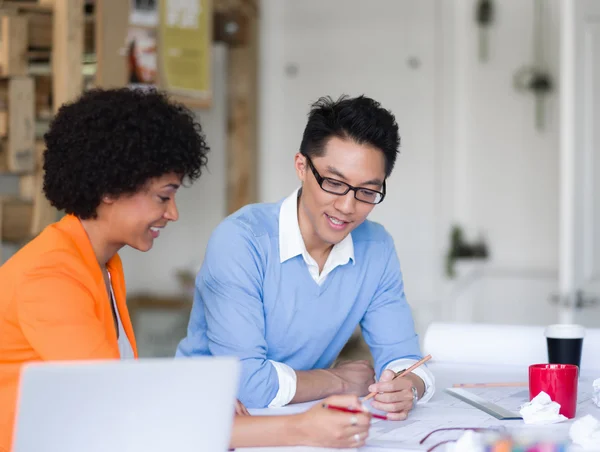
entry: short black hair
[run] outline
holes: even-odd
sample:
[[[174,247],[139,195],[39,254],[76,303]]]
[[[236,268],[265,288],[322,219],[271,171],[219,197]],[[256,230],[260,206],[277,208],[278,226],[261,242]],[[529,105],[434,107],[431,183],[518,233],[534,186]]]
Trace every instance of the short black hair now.
[[[382,151],[385,157],[386,163],[385,167],[386,177],[390,175],[394,166],[400,144],[399,132],[395,117],[390,111],[385,109],[376,100],[363,96],[351,98],[345,94],[335,101],[329,96],[319,98],[311,107],[308,117],[308,121],[304,131],[300,149],[301,153],[310,157],[322,156],[326,145],[330,138],[335,137],[352,140],[359,144],[369,145]]]
[[[54,207],[83,219],[96,218],[96,211],[104,195],[118,196],[137,192],[151,179],[170,173],[180,174],[184,180],[192,182],[200,176],[202,167],[206,165],[209,149],[200,125],[191,111],[184,105],[171,101],[166,93],[153,89],[118,88],[114,89],[93,89],[85,92],[76,100],[61,107],[51,122],[49,130],[45,133],[44,170],[43,190],[47,198]]]

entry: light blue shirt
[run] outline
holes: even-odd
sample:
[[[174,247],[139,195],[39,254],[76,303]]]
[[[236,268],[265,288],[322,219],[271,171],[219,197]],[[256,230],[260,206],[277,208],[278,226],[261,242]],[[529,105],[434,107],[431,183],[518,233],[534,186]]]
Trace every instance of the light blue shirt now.
[[[400,267],[391,236],[377,223],[366,221],[352,232],[353,256],[331,270],[326,279],[319,284],[311,275],[305,259],[299,254],[280,262],[280,214],[283,202],[246,206],[223,221],[214,231],[209,241],[203,265],[197,277],[195,296],[186,338],[179,345],[176,356],[219,355],[234,355],[240,358],[242,365],[239,398],[248,408],[266,407],[278,396],[280,383],[276,364],[280,363],[296,370],[329,368],[359,323],[373,355],[377,376],[391,363],[401,359],[418,360],[421,355],[410,308],[406,301]]]

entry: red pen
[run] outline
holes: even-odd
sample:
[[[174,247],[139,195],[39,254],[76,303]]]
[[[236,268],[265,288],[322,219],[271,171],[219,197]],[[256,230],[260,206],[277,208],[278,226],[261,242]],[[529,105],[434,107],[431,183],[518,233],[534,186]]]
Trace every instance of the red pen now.
[[[340,411],[350,413],[365,413],[365,411],[357,409],[353,409],[344,407],[336,406],[327,404],[323,404],[323,407],[328,409]],[[372,417],[383,420],[387,420],[389,419],[385,416],[380,415],[366,411],[367,413],[371,414]]]

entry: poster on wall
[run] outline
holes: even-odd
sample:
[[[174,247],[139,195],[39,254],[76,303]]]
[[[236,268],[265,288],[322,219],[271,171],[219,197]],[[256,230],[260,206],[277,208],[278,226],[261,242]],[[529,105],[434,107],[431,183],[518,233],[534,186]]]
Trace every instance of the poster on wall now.
[[[150,27],[154,27],[158,26],[159,18],[157,3],[158,0],[131,0],[129,23],[133,25]]]
[[[150,88],[156,86],[158,77],[157,74],[157,48],[156,29],[130,26],[126,40],[127,58],[127,82],[130,87],[142,88],[146,87]]]
[[[159,53],[161,69],[160,81],[161,87],[173,93],[188,97],[208,101],[211,97],[211,56],[212,34],[212,15],[211,0],[160,0]]]

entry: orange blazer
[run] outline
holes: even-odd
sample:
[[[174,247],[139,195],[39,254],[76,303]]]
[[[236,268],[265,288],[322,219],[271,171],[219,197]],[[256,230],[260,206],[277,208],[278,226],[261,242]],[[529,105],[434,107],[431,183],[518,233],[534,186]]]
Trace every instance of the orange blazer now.
[[[0,452],[8,452],[11,446],[20,370],[24,363],[36,361],[98,359],[119,359],[119,350],[113,316],[101,269],[95,255],[90,241],[79,219],[70,215],[49,226],[39,235],[20,250],[0,268]],[[137,358],[137,349],[131,322],[126,305],[126,294],[124,276],[120,257],[116,255],[106,264],[110,273],[117,306],[124,329]]]

